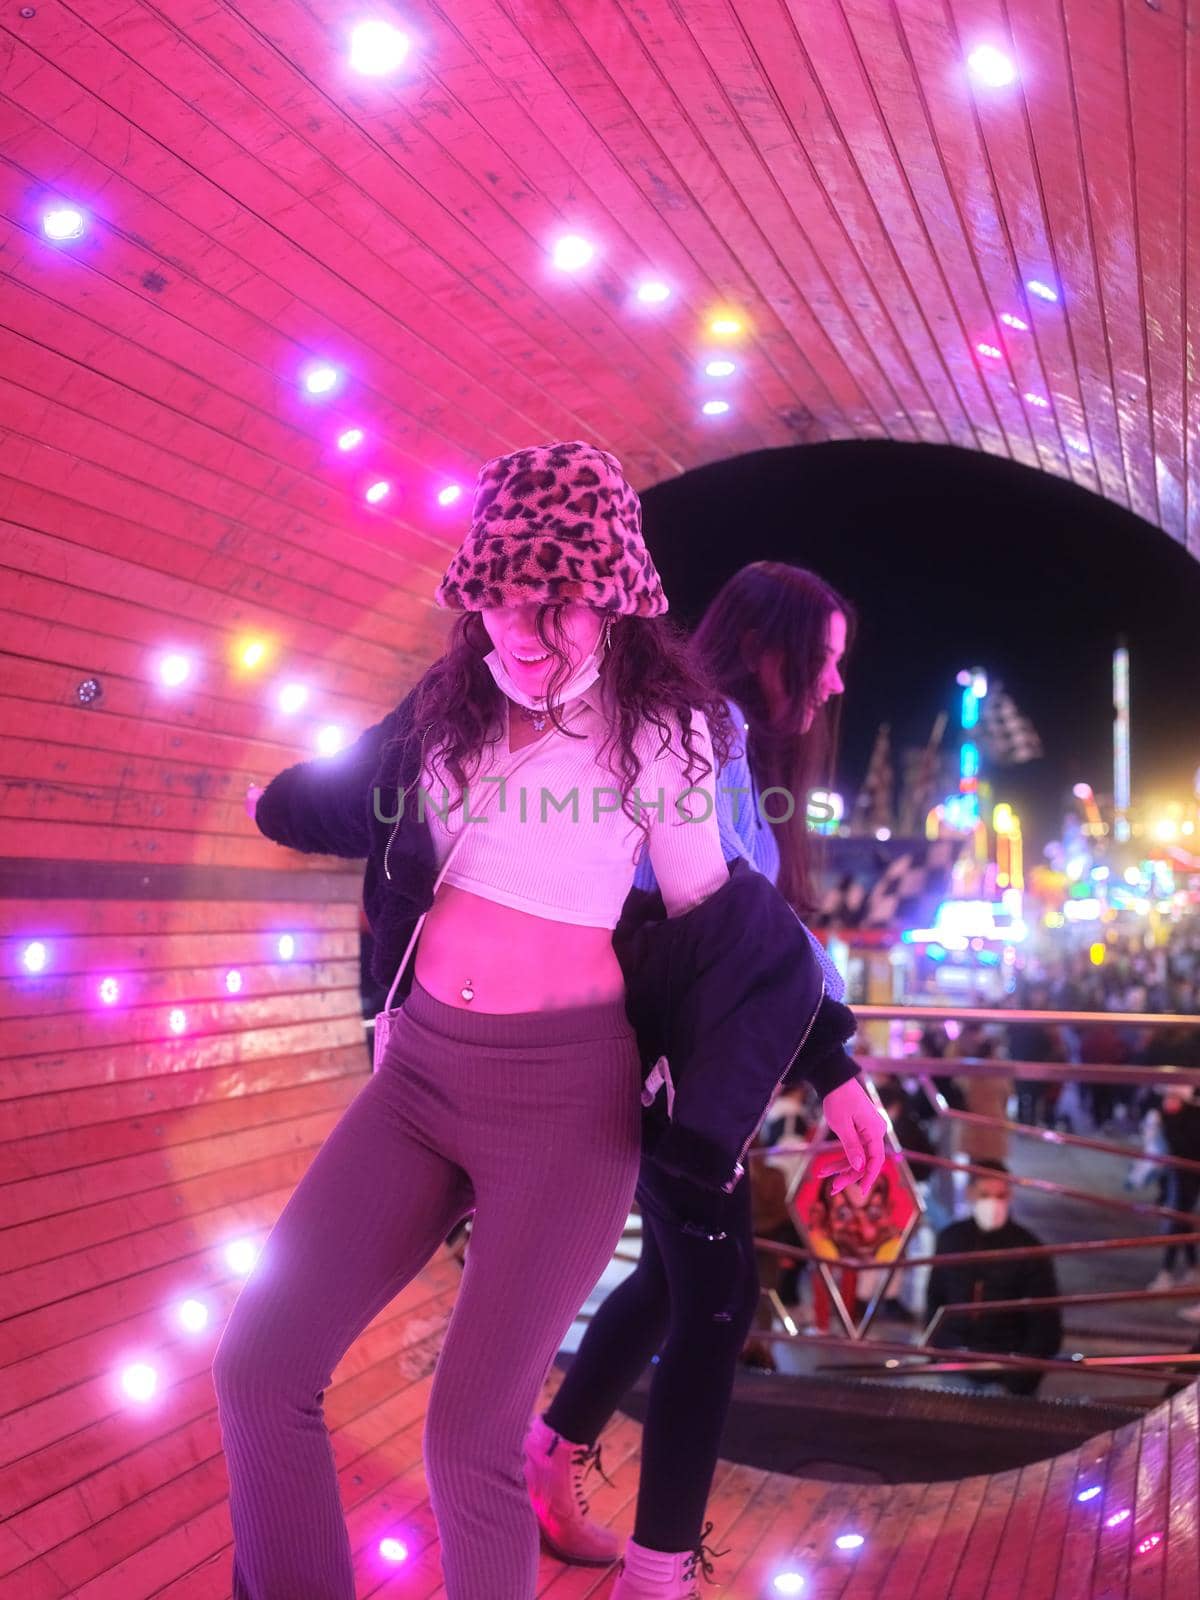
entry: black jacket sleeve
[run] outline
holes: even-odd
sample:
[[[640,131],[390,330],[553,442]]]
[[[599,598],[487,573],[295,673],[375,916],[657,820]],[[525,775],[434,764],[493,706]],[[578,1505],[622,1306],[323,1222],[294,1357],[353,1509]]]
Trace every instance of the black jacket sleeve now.
[[[785,1089],[794,1088],[801,1082],[808,1082],[822,1099],[834,1089],[860,1075],[860,1068],[846,1048],[846,1042],[857,1032],[857,1023],[852,1011],[842,1003],[824,996],[807,1042],[781,1086]]]
[[[351,746],[336,755],[309,760],[289,767],[273,778],[257,801],[254,820],[262,833],[275,842],[299,851],[355,858],[367,856],[370,842],[371,792],[381,753],[397,713],[393,712],[363,732]],[[396,806],[395,793],[380,797],[385,811]]]

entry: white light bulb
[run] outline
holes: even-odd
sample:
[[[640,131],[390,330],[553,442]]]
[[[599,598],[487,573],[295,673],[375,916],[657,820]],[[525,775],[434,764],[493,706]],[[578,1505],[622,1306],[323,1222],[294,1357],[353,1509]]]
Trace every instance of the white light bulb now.
[[[980,45],[967,57],[969,69],[976,81],[987,87],[1000,88],[1011,84],[1017,77],[1016,65],[1008,55],[991,45]]]
[[[372,20],[360,23],[351,30],[349,59],[351,68],[365,76],[384,76],[396,70],[407,57],[410,46],[409,38],[386,21]]]
[[[243,1239],[231,1242],[225,1249],[225,1260],[230,1270],[241,1275],[248,1275],[257,1260],[259,1252],[257,1244],[253,1240]]]
[[[187,657],[177,654],[171,654],[162,658],[159,668],[159,676],[163,684],[169,687],[176,687],[183,683],[191,672],[191,663]]]
[[[134,1363],[124,1369],[121,1375],[121,1387],[129,1398],[142,1403],[149,1401],[153,1396],[157,1387],[157,1375],[156,1370],[144,1363]]]
[[[336,368],[327,364],[318,364],[306,369],[303,380],[306,390],[313,395],[321,395],[329,393],[338,385],[340,374]]]
[[[578,235],[566,235],[556,241],[553,248],[553,258],[555,266],[564,271],[575,271],[586,265],[594,256],[594,247],[585,239]]]
[[[54,242],[62,242],[82,236],[87,222],[83,213],[75,207],[65,206],[56,206],[45,211],[42,216],[42,229],[45,237]]]
[[[178,1322],[188,1332],[201,1332],[207,1325],[210,1316],[207,1307],[201,1300],[189,1299],[179,1305],[177,1316]]]
[[[22,961],[26,970],[31,973],[41,972],[46,966],[48,957],[45,944],[40,941],[34,941],[26,946],[22,954]]]
[[[670,296],[670,289],[668,285],[658,280],[650,280],[639,284],[637,291],[637,298],[642,302],[648,304],[656,304],[664,302]]]

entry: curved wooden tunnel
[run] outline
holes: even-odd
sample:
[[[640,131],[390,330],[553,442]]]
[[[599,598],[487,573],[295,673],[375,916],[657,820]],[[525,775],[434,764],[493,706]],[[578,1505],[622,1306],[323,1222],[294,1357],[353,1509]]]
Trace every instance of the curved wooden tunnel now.
[[[240,1278],[225,1250],[263,1236],[367,1070],[359,987],[359,874],[342,864],[284,854],[256,835],[242,807],[246,786],[378,719],[440,649],[446,630],[431,593],[466,524],[469,484],[488,455],[548,437],[587,437],[616,452],[639,489],[716,458],[799,442],[874,436],[988,451],[1070,479],[1133,509],[1200,556],[1197,213],[1200,33],[1184,0],[1141,5],[1069,0],[741,0],[642,7],[623,0],[406,5],[412,59],[397,78],[357,78],[345,63],[345,7],[330,0],[40,2],[0,16],[0,761],[0,1444],[0,1581],[25,1599],[219,1595],[227,1519],[208,1360]],[[453,1283],[436,1265],[353,1347],[329,1400],[354,1531],[365,1552],[381,1495],[418,1504],[421,1383]],[[917,1549],[896,1567],[923,1597],[959,1539],[952,1593],[967,1595],[995,1516],[1032,1548],[1069,1551],[1064,1583],[1082,1583],[1084,1534],[1061,1462],[1015,1481],[860,1499],[882,1532],[836,1593],[858,1597],[907,1505]],[[1136,1594],[1195,1593],[1193,1399],[1146,1422],[1139,1449],[1173,1448],[1164,1492],[1115,1440],[1109,1458],[1146,1511],[1094,1545],[1094,1571],[1119,1570],[1165,1491],[1168,1538],[1136,1568]],[[785,1527],[823,1539],[839,1496],[734,1470],[717,1485],[717,1536],[765,1552]],[[1016,80],[988,89],[967,63],[981,40],[1008,51]],[[551,263],[564,230],[589,236],[595,259],[574,276]],[[1032,1559],[987,1594],[1047,1594],[1046,1566]],[[156,1401],[134,1404],[119,1385],[132,1363],[157,1375]],[[205,1329],[179,1325],[183,1301],[208,1312]],[[627,1511],[632,1457],[608,1507]],[[589,1592],[570,1574],[552,1593]]]

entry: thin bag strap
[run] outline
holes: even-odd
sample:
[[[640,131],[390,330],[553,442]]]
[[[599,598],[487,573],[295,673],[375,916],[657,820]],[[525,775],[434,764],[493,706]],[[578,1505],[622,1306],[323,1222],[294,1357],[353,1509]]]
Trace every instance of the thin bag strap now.
[[[383,1009],[390,1011],[398,984],[419,936],[427,914],[426,910],[418,919],[389,989]],[[465,822],[458,835],[454,840],[432,887],[435,898],[455,853],[463,841],[467,824]],[[517,753],[500,777],[505,780],[513,773],[542,741],[534,740],[530,745]],[[486,800],[484,806],[476,815],[481,816],[486,807]],[[507,721],[504,734],[507,738]],[[497,783],[496,791],[501,787]]]

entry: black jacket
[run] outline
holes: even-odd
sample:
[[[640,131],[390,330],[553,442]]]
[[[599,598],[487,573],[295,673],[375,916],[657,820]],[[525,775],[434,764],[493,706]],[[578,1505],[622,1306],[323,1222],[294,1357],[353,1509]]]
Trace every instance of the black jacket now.
[[[927,1289],[927,1314],[930,1318],[942,1305],[1030,1298],[1054,1298],[1059,1293],[1054,1265],[1049,1256],[934,1266]],[[1057,1354],[1062,1342],[1062,1319],[1058,1307],[1024,1309],[944,1316],[931,1341],[936,1348],[960,1347],[984,1353],[1022,1354],[1047,1359]],[[972,1217],[949,1224],[936,1238],[937,1254],[1011,1249],[1041,1245],[1037,1236],[1011,1219],[998,1229],[982,1230]],[[1000,1379],[1017,1392],[1032,1392],[1038,1375],[1013,1372]]]
[[[732,863],[728,883],[682,916],[667,918],[660,893],[630,889],[612,941],[626,980],[626,1007],[647,1072],[665,1055],[674,1087],[674,1106],[668,1120],[662,1096],[647,1118],[647,1144],[654,1159],[666,1169],[708,1186],[732,1189],[741,1176],[747,1151],[780,1083],[806,1079],[822,1096],[859,1072],[844,1046],[856,1029],[851,1011],[824,996],[823,979],[803,926],[770,881],[740,858]],[[366,859],[363,904],[376,943],[371,975],[390,984],[418,918],[431,906],[437,867],[431,831],[412,798],[401,806],[398,795],[420,778],[423,739],[412,722],[413,693],[339,756],[301,762],[274,777],[258,800],[255,821],[266,837],[297,850]],[[412,960],[398,984],[397,1001],[412,988]]]

